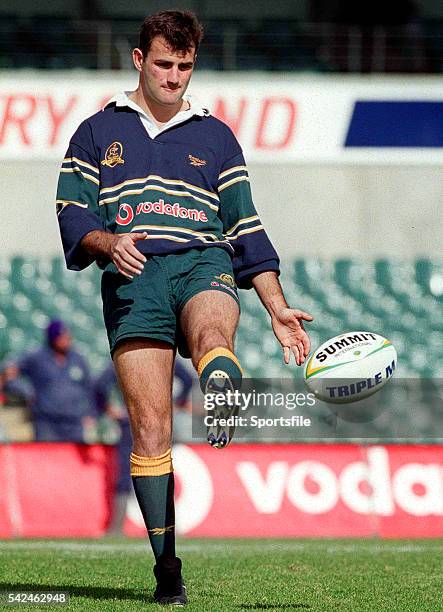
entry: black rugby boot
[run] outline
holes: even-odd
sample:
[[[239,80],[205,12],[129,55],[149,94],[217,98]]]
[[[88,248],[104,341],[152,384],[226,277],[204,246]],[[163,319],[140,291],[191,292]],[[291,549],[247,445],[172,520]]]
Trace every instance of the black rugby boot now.
[[[184,584],[181,573],[181,569],[182,565],[181,560],[177,557],[169,557],[161,556],[154,567],[154,572],[157,582],[157,586],[154,593],[154,598],[155,602],[161,605],[165,605],[183,606],[187,604],[186,586]]]

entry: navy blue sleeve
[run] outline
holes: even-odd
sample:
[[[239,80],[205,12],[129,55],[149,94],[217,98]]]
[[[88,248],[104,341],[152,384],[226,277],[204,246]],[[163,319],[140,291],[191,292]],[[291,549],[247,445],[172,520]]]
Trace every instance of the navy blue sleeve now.
[[[82,270],[94,261],[94,257],[85,252],[80,245],[82,238],[88,233],[94,230],[105,230],[104,224],[100,218],[98,202],[100,178],[100,168],[95,151],[90,125],[85,121],[80,126],[72,138],[60,170],[56,203],[58,219],[67,267],[73,270]]]
[[[233,264],[236,281],[240,288],[247,289],[252,288],[252,278],[255,274],[266,271],[274,271],[279,275],[279,258],[262,224],[253,202],[248,173],[242,152],[238,151],[235,155],[226,161],[218,178],[218,191],[220,199],[220,207],[219,214],[223,223],[224,235],[234,249],[234,254]]]

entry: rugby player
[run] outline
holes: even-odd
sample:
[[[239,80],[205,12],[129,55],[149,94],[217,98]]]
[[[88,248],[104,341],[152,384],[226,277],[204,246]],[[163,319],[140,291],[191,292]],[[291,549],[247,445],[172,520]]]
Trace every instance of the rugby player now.
[[[137,90],[116,95],[104,109],[83,122],[72,137],[61,169],[57,197],[58,216],[67,265],[71,269],[80,271],[95,260],[103,268],[102,289],[104,316],[113,360],[130,419],[133,441],[130,472],[156,560],[154,572],[158,584],[153,597],[160,604],[185,605],[186,593],[181,574],[181,562],[175,552],[174,485],[171,451],[172,374],[176,349],[190,358],[198,373],[203,392],[233,390],[239,386],[243,372],[234,351],[234,337],[239,318],[238,288],[254,288],[270,315],[272,328],[283,349],[284,361],[289,364],[291,351],[300,366],[309,352],[309,340],[301,322],[313,320],[309,314],[288,307],[279,282],[279,259],[257,215],[251,196],[248,174],[241,149],[231,130],[186,93],[204,30],[192,12],[164,11],[146,18],[140,30],[139,46],[133,52],[133,63],[139,74]],[[208,442],[217,449],[229,444],[233,430],[219,427],[208,432]]]

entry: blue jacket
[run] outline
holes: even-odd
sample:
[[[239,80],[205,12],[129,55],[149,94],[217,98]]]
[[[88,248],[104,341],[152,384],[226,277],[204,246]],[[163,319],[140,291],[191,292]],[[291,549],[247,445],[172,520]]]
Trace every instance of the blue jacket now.
[[[31,408],[34,419],[51,420],[55,422],[66,422],[79,423],[84,416],[95,416],[92,400],[92,394],[91,383],[88,366],[82,356],[72,349],[67,352],[65,362],[60,363],[56,360],[54,351],[48,347],[43,347],[23,356],[18,363],[20,373],[26,376],[33,385],[34,397]]]

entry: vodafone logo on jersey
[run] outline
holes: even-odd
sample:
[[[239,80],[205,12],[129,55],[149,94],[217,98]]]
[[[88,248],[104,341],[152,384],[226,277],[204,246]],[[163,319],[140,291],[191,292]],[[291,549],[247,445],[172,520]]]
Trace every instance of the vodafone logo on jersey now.
[[[208,221],[207,217],[204,211],[184,207],[177,203],[172,204],[165,202],[162,198],[155,202],[142,202],[137,204],[135,208],[127,203],[121,203],[116,218],[116,223],[122,226],[126,226],[132,223],[135,217],[144,214],[154,213],[184,219],[188,219],[205,223]]]

